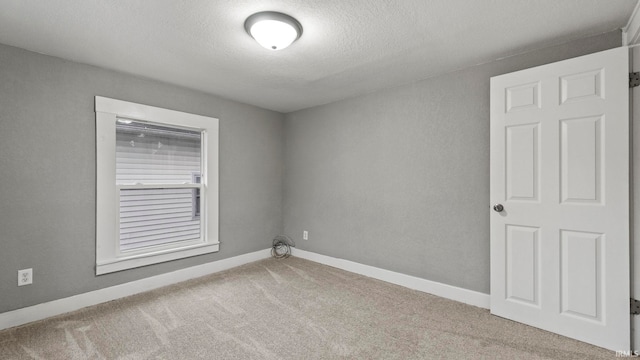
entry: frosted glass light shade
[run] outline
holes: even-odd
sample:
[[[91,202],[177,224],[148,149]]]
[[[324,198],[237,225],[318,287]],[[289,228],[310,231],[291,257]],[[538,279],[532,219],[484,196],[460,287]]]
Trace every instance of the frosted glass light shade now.
[[[288,47],[297,37],[297,31],[289,24],[274,20],[264,20],[256,23],[252,26],[250,32],[254,39],[262,46],[271,50],[279,50]]]
[[[245,29],[260,45],[269,50],[281,50],[287,47],[300,37],[302,33],[302,27],[298,21],[288,15],[276,12],[262,12],[251,15],[245,22]]]

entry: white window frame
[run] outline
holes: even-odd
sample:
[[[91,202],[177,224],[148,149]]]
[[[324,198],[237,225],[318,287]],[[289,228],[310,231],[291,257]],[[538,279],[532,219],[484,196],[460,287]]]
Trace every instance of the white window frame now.
[[[202,192],[202,188],[200,187],[199,186],[198,191],[194,191],[192,195],[193,199],[192,217],[195,221],[195,219],[200,219],[201,217],[201,208],[199,205],[201,202]],[[193,182],[197,184],[200,184],[202,180],[202,175],[203,174],[199,173],[198,174],[194,173],[193,175],[192,173]]]
[[[219,251],[219,185],[218,161],[219,119],[103,97],[95,96],[96,124],[96,240],[96,275],[108,273]],[[116,122],[119,117],[139,121],[145,121],[164,125],[189,128],[202,130],[202,171],[200,184],[202,205],[201,212],[201,227],[202,238],[196,242],[188,242],[126,252],[120,252],[118,219],[119,195],[120,189],[132,187],[125,185],[116,185]],[[142,185],[142,187],[157,188],[157,185]]]

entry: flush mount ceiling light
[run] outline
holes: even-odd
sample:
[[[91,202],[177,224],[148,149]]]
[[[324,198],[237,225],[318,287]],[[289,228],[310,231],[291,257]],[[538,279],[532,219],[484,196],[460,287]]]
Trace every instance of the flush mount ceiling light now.
[[[268,11],[256,13],[247,18],[245,22],[245,29],[260,45],[270,50],[281,50],[287,47],[301,36],[302,32],[302,26],[297,20],[290,16],[283,13]]]

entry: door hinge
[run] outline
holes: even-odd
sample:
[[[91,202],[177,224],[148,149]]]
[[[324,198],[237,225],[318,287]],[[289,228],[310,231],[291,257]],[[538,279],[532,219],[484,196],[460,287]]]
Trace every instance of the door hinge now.
[[[636,315],[640,314],[640,300],[638,300],[631,298],[630,301],[630,314],[635,315]]]
[[[629,87],[632,88],[639,86],[640,86],[640,72],[633,72],[629,74]]]

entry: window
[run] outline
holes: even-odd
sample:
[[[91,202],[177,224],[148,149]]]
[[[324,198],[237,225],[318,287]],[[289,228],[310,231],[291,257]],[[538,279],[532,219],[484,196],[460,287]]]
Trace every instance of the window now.
[[[97,170],[97,232],[96,273],[101,274],[218,251],[218,123],[217,119],[96,96]]]

